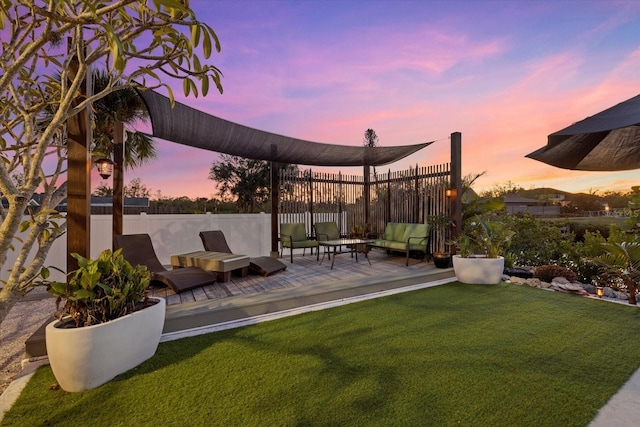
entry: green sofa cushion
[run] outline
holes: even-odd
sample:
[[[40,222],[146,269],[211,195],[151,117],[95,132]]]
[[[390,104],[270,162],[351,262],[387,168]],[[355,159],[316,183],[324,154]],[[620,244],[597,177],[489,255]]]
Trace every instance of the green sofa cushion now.
[[[340,239],[340,233],[337,224],[334,222],[319,222],[314,224],[314,226],[317,240],[333,240]]]
[[[392,250],[396,250],[405,251],[406,249],[406,243],[402,242],[379,239],[372,242],[370,246],[374,246]]]
[[[405,225],[407,224],[401,223],[396,223],[388,222],[385,228],[384,236],[384,240],[391,241],[403,241],[403,237],[405,232]]]
[[[289,235],[294,242],[307,241],[306,231],[303,223],[290,223],[288,224],[281,224],[280,229],[281,239],[283,246],[290,246]]]
[[[412,224],[406,224],[405,229],[404,235],[402,241],[406,243],[410,237],[413,238],[410,243],[412,247],[426,246],[429,233],[429,224]],[[414,239],[416,238],[423,238],[421,239]]]

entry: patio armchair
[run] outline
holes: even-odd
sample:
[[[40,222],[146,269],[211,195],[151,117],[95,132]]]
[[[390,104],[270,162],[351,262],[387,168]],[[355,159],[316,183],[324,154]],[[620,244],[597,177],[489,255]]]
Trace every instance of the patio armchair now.
[[[343,237],[340,233],[338,226],[335,222],[318,222],[314,223],[314,227],[316,239],[318,242],[323,241],[333,240],[337,240]],[[330,257],[330,252],[325,246],[325,253]],[[319,259],[319,249],[317,252],[317,259]]]
[[[212,284],[216,281],[216,275],[197,267],[187,267],[170,270],[168,270],[162,265],[157,257],[150,238],[148,234],[134,234],[130,235],[114,235],[114,245],[115,249],[122,249],[122,254],[125,259],[133,265],[145,265],[152,273],[151,284],[161,284],[170,287],[174,292],[179,293],[195,288]]]
[[[254,257],[250,258],[250,262],[249,269],[254,273],[266,276],[282,271],[286,269],[286,265],[277,259],[266,256]],[[205,250],[209,251],[227,253],[233,253],[229,247],[223,232],[220,230],[212,230],[210,231],[203,231],[199,233],[201,239]]]
[[[303,257],[305,254],[306,248],[311,248],[311,252],[313,255],[313,248],[318,248],[318,241],[309,239],[306,233],[304,223],[289,223],[287,224],[280,224],[280,232],[281,256],[282,256],[285,248],[289,248],[290,250],[291,263],[293,263],[293,249],[303,248]]]

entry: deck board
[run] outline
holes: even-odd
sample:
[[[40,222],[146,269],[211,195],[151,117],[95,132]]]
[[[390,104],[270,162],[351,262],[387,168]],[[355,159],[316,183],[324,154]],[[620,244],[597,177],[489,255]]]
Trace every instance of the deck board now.
[[[263,292],[271,290],[312,286],[318,284],[331,281],[364,279],[377,276],[397,274],[418,273],[435,268],[433,264],[416,259],[410,259],[410,265],[405,267],[405,258],[401,256],[389,256],[385,252],[373,250],[369,253],[370,265],[364,257],[359,255],[358,263],[346,253],[340,254],[336,257],[333,270],[331,267],[331,260],[325,259],[321,265],[314,255],[294,255],[294,263],[290,262],[288,256],[280,260],[287,265],[287,269],[267,277],[253,274],[243,277],[232,275],[230,281],[223,283],[217,282],[211,285],[176,294],[170,288],[154,287],[150,288],[151,295],[165,298],[168,305],[182,304],[195,301],[216,300],[233,296]]]

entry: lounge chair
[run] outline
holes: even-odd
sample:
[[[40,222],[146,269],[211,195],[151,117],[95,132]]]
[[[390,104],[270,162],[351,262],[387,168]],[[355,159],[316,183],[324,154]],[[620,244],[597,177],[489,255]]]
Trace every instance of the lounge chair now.
[[[266,256],[250,258],[250,264],[249,269],[253,272],[265,276],[282,271],[286,269],[286,265],[277,259]],[[222,231],[218,230],[213,230],[211,231],[203,231],[199,233],[201,239],[205,250],[208,251],[228,253],[233,253],[229,247]]]
[[[122,256],[133,265],[145,265],[152,273],[151,283],[156,284],[160,283],[169,287],[176,293],[183,292],[194,288],[212,284],[216,281],[216,275],[197,267],[187,267],[170,270],[168,270],[162,265],[157,257],[150,238],[148,234],[135,234],[131,235],[114,235],[114,243],[116,249],[122,249]]]
[[[288,223],[286,224],[280,224],[280,233],[281,255],[282,256],[285,248],[290,248],[291,263],[293,263],[293,250],[297,248],[303,248],[303,257],[307,248],[311,248],[311,252],[313,255],[313,248],[318,248],[318,242],[315,240],[311,240],[307,237],[304,224],[302,223]]]

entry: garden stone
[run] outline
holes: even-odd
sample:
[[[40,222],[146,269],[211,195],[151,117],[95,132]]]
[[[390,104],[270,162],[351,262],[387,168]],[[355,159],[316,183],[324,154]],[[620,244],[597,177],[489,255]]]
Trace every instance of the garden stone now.
[[[610,298],[617,298],[616,293],[616,291],[610,287],[604,287],[604,296]],[[626,299],[626,296],[625,297]]]
[[[563,284],[569,284],[570,282],[566,278],[562,277],[555,277],[554,279],[553,277],[552,283]]]
[[[590,294],[596,294],[596,286],[592,284],[582,284],[583,289],[584,289]]]
[[[541,283],[540,279],[534,278],[528,278],[530,279],[526,279],[526,283],[528,286],[535,287],[540,287]]]
[[[613,291],[615,296],[615,298],[625,300],[627,300],[629,296],[628,295],[626,292],[618,291]]]
[[[512,276],[511,275],[510,280],[512,283],[522,285],[526,284],[526,279],[519,277],[516,276]]]

